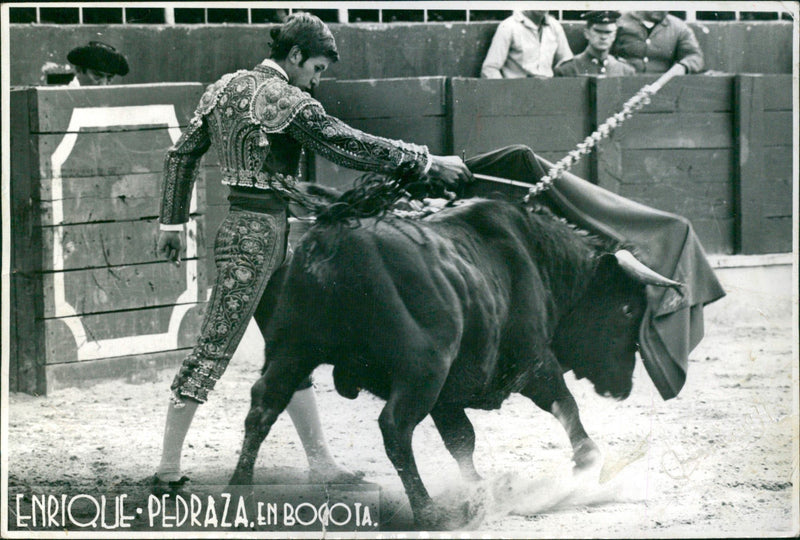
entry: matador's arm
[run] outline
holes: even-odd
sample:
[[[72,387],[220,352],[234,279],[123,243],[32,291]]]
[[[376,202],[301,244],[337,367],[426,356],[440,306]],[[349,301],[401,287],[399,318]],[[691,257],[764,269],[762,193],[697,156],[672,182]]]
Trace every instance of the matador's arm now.
[[[326,114],[322,106],[316,101],[305,106],[293,119],[287,129],[287,133],[300,142],[304,147],[315,152],[338,165],[357,170],[387,174],[423,176],[431,167],[431,156],[426,146],[374,136],[353,128],[336,118]]]
[[[168,151],[165,159],[159,222],[162,229],[172,229],[188,221],[191,195],[201,158],[210,147],[211,142],[206,123],[202,118],[195,118],[177,142]]]

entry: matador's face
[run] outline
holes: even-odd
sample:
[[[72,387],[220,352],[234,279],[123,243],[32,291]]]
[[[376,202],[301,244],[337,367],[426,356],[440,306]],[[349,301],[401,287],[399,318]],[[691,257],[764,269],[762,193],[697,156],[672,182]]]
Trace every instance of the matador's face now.
[[[331,62],[330,58],[323,56],[308,57],[305,61],[295,62],[291,57],[287,71],[290,84],[298,87],[304,90],[309,91],[318,85],[322,73],[327,69]]]

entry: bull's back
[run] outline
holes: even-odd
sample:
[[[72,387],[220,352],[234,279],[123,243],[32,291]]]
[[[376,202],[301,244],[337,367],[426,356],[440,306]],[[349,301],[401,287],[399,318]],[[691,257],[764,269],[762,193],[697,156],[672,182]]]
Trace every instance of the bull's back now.
[[[358,228],[331,226],[312,228],[296,247],[293,258],[281,285],[281,296],[276,316],[277,320],[270,331],[276,333],[274,340],[290,339],[315,343],[318,347],[338,351],[337,356],[377,356],[381,350],[393,351],[401,343],[412,341],[422,327],[439,339],[444,339],[453,326],[449,321],[449,305],[455,301],[448,296],[441,274],[441,268],[435,264],[441,241],[420,230],[416,225],[403,222],[395,224],[365,220]]]
[[[524,328],[508,329],[517,323],[508,314],[525,310],[514,303],[542,303],[541,298],[529,296],[541,293],[541,281],[525,248],[517,210],[492,201],[444,210],[426,221],[411,221],[388,218],[382,221],[364,220],[359,227],[329,226],[312,228],[301,240],[281,285],[281,295],[271,331],[275,342],[293,341],[320,353],[320,361],[343,366],[364,379],[384,379],[405,371],[398,362],[416,363],[427,353],[450,372],[441,397],[450,400],[469,400],[478,406],[503,366],[501,355],[503,340],[528,331]],[[514,295],[521,284],[527,293]],[[372,371],[366,374],[362,371],[367,364]]]

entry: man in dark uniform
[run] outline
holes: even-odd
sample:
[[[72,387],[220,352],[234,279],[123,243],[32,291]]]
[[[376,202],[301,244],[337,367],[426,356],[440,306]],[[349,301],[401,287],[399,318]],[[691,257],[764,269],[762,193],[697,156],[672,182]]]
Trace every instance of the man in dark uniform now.
[[[620,16],[619,11],[590,11],[581,15],[587,22],[583,33],[589,43],[584,51],[573,58],[560,63],[554,70],[554,75],[571,77],[580,76],[603,76],[612,77],[633,75],[637,72],[631,65],[608,54],[615,39],[617,28],[616,21]]]

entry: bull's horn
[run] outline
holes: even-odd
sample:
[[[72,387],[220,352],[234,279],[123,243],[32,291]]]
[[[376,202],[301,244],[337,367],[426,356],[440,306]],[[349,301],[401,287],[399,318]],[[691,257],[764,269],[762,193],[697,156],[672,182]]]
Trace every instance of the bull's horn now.
[[[635,258],[633,254],[627,250],[621,249],[614,254],[620,266],[626,274],[635,279],[646,284],[664,287],[672,287],[679,290],[684,285],[665,277],[651,269]]]

